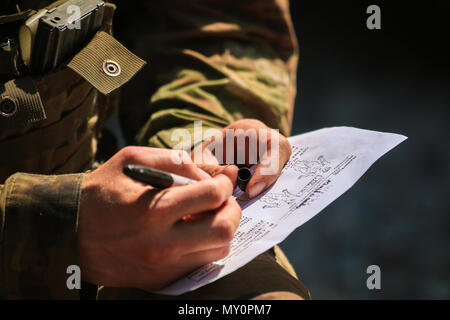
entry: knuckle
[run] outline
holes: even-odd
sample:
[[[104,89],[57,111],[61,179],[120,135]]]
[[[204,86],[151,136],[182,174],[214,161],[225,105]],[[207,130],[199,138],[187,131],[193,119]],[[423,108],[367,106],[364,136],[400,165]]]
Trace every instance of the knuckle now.
[[[266,125],[261,121],[257,119],[251,118],[245,118],[247,119],[242,119],[238,120],[235,122],[234,123],[236,126],[245,125],[253,127],[266,127]]]
[[[185,167],[193,163],[190,156],[188,152],[184,150],[177,150],[177,155],[181,161],[180,161],[182,166]]]
[[[267,127],[263,122],[257,119],[248,119],[249,123],[256,127]]]
[[[221,259],[222,259],[226,257],[227,257],[230,252],[231,248],[229,244],[228,246],[226,246],[220,249],[219,254],[218,252],[218,257],[216,258]]]
[[[229,192],[231,196],[231,194],[233,190],[233,184],[230,179],[226,175],[222,175],[223,180],[224,184],[224,186],[222,186],[224,194],[225,193]],[[237,171],[236,169],[236,173],[237,175]]]
[[[186,174],[187,176],[191,176],[195,175],[197,169],[195,165],[191,163],[187,163],[183,161],[181,164],[182,171],[183,170]]]
[[[218,238],[219,238],[220,243],[229,243],[232,241],[234,234],[235,228],[233,224],[228,220],[223,220],[217,227]]]
[[[242,209],[239,205],[235,199],[230,199],[231,202],[232,200],[233,212],[235,212],[238,217],[238,221],[239,219],[239,222],[242,217]]]
[[[127,146],[120,150],[122,156],[126,159],[132,159],[130,160],[136,159],[139,153],[139,147],[133,146]]]
[[[207,188],[206,195],[208,198],[209,203],[215,208],[219,207],[223,203],[224,199],[224,192],[216,181],[215,179],[211,179],[206,182],[207,184],[208,182]]]
[[[158,217],[167,218],[173,210],[175,206],[175,201],[173,196],[161,196],[154,200],[156,202],[153,215]]]

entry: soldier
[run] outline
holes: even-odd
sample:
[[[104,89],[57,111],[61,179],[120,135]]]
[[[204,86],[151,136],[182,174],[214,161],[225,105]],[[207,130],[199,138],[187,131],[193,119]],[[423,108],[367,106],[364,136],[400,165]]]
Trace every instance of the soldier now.
[[[63,62],[42,72],[25,67],[27,40],[18,39],[21,27],[44,8],[51,9],[67,2],[7,0],[0,13],[1,58],[0,65],[0,180],[1,236],[0,259],[0,297],[5,298],[132,298],[163,299],[169,297],[148,293],[161,288],[199,266],[226,256],[232,236],[239,223],[241,209],[230,196],[236,179],[236,166],[222,166],[210,159],[196,166],[185,153],[169,149],[177,142],[170,139],[174,130],[180,128],[193,130],[193,121],[202,120],[204,128],[237,129],[279,128],[283,135],[289,135],[292,118],[297,60],[297,47],[286,0],[218,1],[136,1],[118,6],[116,34],[134,53],[125,48],[112,35],[112,19],[116,6],[105,2],[100,30]],[[309,298],[309,294],[279,248],[275,247],[237,271],[211,284],[176,298],[265,298],[294,299]],[[192,185],[167,189],[162,192],[134,181],[122,174],[124,164],[141,164],[180,174],[200,181]],[[97,145],[105,118],[116,106],[128,142],[138,146],[121,149],[102,165],[96,164]],[[273,175],[255,174],[245,190],[253,198],[274,182],[291,152],[288,141],[280,134],[279,170]],[[83,280],[93,285],[84,284],[81,292],[66,288],[67,268],[79,264]],[[178,223],[182,216],[213,212],[208,217],[182,224]],[[192,146],[206,147],[209,141],[192,141]],[[173,163],[174,154],[185,160],[181,166]],[[151,64],[143,69],[145,63],[138,55]]]

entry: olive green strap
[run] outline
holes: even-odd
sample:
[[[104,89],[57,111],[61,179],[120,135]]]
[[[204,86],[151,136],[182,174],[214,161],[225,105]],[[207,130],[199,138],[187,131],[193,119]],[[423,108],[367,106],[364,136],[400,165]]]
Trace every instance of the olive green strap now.
[[[91,93],[86,97],[79,107],[75,108],[58,121],[50,125],[38,130],[34,130],[10,139],[0,141],[0,149],[4,155],[0,159],[0,164],[17,162],[37,155],[49,149],[55,149],[67,142],[67,134],[63,134],[69,132],[76,136],[78,130],[83,124],[92,112],[95,100],[98,93],[93,88]]]
[[[103,94],[108,94],[121,86],[130,80],[130,79],[147,63],[132,53],[110,35],[100,30],[94,37],[87,46],[82,49],[69,63],[67,66],[79,74]]]
[[[16,13],[7,15],[0,15],[0,25],[3,24],[11,23],[19,21],[24,21],[29,17],[35,13],[35,11],[31,9],[30,9]]]

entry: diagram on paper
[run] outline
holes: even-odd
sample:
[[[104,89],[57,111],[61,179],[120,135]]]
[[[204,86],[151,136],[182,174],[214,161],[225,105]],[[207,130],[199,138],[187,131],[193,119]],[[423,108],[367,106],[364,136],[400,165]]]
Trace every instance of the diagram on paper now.
[[[289,138],[292,148],[292,154],[274,185],[254,199],[249,199],[245,193],[237,187],[233,195],[242,209],[242,218],[230,246],[231,250],[226,258],[208,264],[190,273],[158,293],[176,295],[193,290],[218,279],[236,270],[283,240],[292,232],[325,208],[353,185],[378,158],[406,139],[406,136],[347,127],[336,127],[323,129]]]

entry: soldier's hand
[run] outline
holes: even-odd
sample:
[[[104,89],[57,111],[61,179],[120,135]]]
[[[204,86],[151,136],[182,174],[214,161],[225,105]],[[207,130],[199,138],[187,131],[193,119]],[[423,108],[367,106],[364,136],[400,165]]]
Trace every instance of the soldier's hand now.
[[[217,153],[213,154],[208,150],[208,146],[218,145],[215,137],[205,141],[194,149],[191,153],[191,157],[195,160],[195,152],[202,152],[201,163],[195,163],[202,169],[207,172],[212,176],[219,173],[223,173],[230,177],[231,181],[236,181],[237,175],[237,168],[233,166],[224,166],[223,163],[229,164],[230,157],[227,158],[227,148],[231,142],[234,152],[234,159],[230,159],[236,164],[243,164],[250,165],[255,164],[255,159],[258,163],[252,177],[247,186],[245,191],[250,198],[253,198],[271,186],[276,181],[284,166],[291,156],[292,150],[290,143],[285,137],[276,131],[269,128],[263,122],[253,119],[243,119],[235,122],[224,128],[219,138],[224,139],[221,142],[223,149],[221,156],[222,159],[217,159]],[[235,133],[231,141],[227,140],[226,129],[233,130]],[[249,142],[251,136],[257,143],[253,145]],[[266,146],[266,150],[260,150],[260,143]],[[274,139],[279,143],[271,143]],[[256,137],[251,134],[256,132]],[[245,161],[239,161],[239,159],[245,159]],[[267,134],[260,134],[266,132]]]
[[[229,251],[229,245],[241,218],[241,209],[232,196],[233,185],[226,175],[220,174],[212,178],[192,163],[188,154],[183,152],[143,147],[128,147],[121,150],[108,161],[87,176],[83,182],[80,208],[78,241],[79,261],[83,280],[97,284],[118,287],[130,287],[148,290],[156,290],[162,288],[178,278],[200,266],[225,257]],[[200,181],[190,185],[158,190],[133,180],[122,173],[122,168],[128,164],[139,164],[185,176]],[[175,164],[173,160],[174,153],[183,159],[183,164]],[[190,215],[202,217],[197,219],[187,220],[182,218]]]

